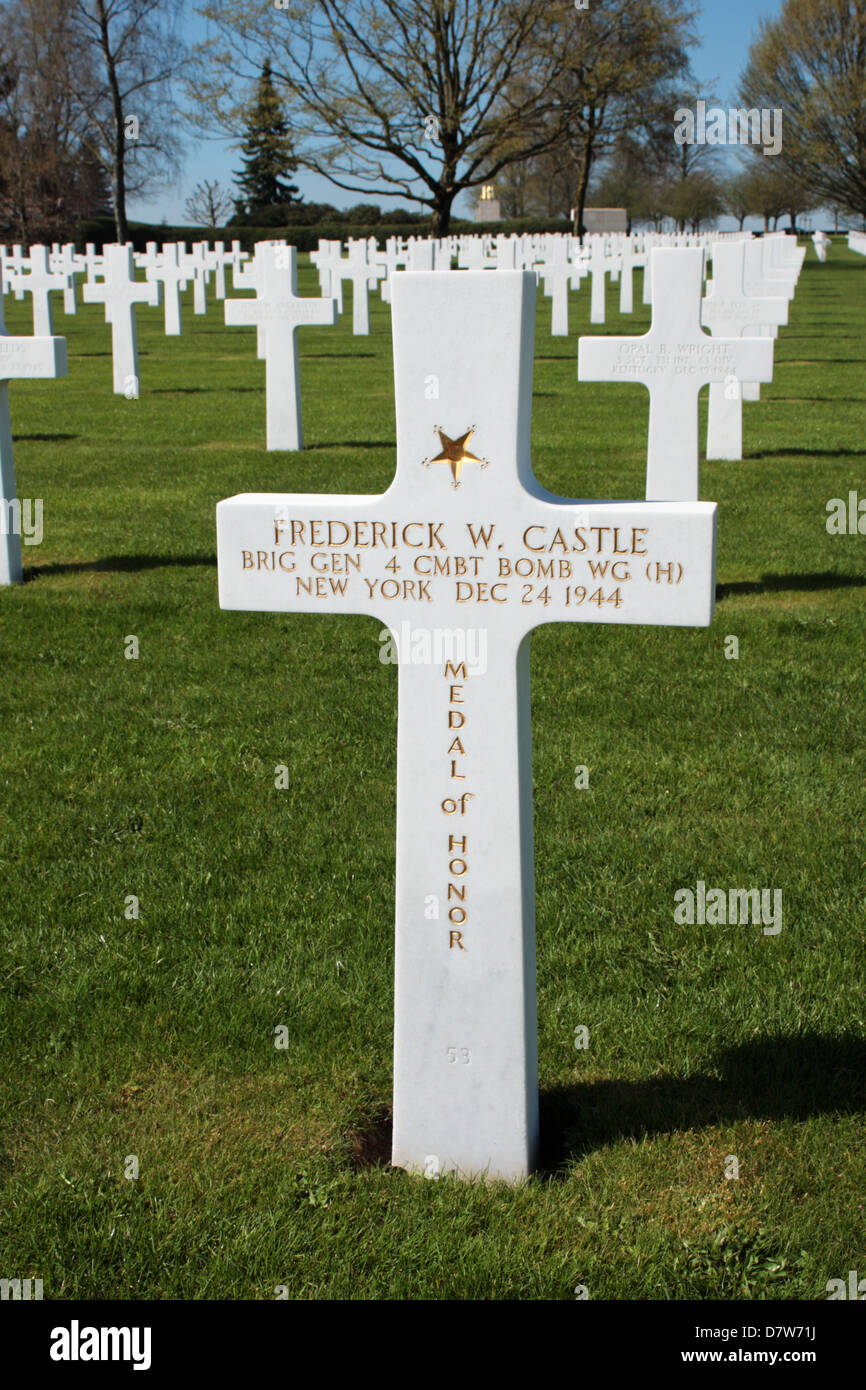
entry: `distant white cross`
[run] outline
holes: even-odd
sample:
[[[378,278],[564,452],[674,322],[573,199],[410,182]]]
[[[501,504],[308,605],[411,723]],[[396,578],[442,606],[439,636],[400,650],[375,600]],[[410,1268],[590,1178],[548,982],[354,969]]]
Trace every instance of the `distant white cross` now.
[[[161,287],[158,282],[138,282],[135,278],[132,247],[127,245],[111,244],[104,248],[104,281],[96,283],[90,282],[83,285],[83,298],[86,303],[103,303],[105,307],[105,319],[112,329],[113,388],[115,394],[123,394],[129,399],[136,399],[140,392],[136,314],[135,307],[137,303],[159,306]]]
[[[647,500],[695,500],[699,494],[698,398],[701,388],[711,382],[772,380],[772,343],[767,340],[711,338],[700,326],[704,252],[699,248],[656,249],[652,252],[653,314],[649,333],[635,337],[584,337],[579,341],[578,376],[581,381],[635,381],[645,386],[650,394],[647,470]]]
[[[22,506],[16,489],[8,382],[12,379],[32,379],[65,376],[67,372],[66,343],[64,337],[14,337],[6,334],[2,295],[3,277],[0,269],[0,508],[0,586],[22,582],[23,575],[21,557],[21,532]]]
[[[40,337],[50,337],[53,333],[53,313],[50,295],[52,291],[67,292],[70,275],[51,271],[49,261],[49,248],[44,245],[35,245],[30,247],[29,257],[30,273],[16,272],[13,284],[32,295],[33,335]]]
[[[375,287],[378,282],[387,272],[383,266],[370,263],[367,242],[363,240],[349,242],[347,260],[341,259],[333,264],[333,271],[342,279],[348,279],[352,282],[353,298],[353,335],[369,335],[369,317],[368,288]]]
[[[551,298],[551,336],[569,336],[569,289],[579,286],[583,272],[580,266],[571,259],[569,237],[557,236],[547,247],[544,260],[537,268],[542,279],[544,295]]]
[[[257,299],[224,300],[225,321],[227,325],[265,327],[267,446],[269,450],[298,450],[303,448],[299,361],[297,335],[298,328],[311,325],[333,325],[336,321],[336,305],[332,298],[300,297],[297,293],[297,252],[294,246],[265,245],[261,253],[261,277],[256,289]]]
[[[702,305],[702,323],[715,337],[734,338],[766,336],[757,332],[756,323],[780,326],[788,323],[788,300],[783,298],[755,298],[746,295],[744,287],[745,241],[714,242],[712,250],[713,277]],[[725,383],[713,382],[709,389],[706,457],[710,460],[742,460],[743,407],[743,382],[730,381]]]
[[[180,249],[177,243],[164,243],[161,252],[147,268],[145,273],[148,281],[158,282],[162,285],[164,301],[164,331],[167,336],[180,336],[182,332],[182,315],[181,292],[187,286],[187,272],[180,264]]]

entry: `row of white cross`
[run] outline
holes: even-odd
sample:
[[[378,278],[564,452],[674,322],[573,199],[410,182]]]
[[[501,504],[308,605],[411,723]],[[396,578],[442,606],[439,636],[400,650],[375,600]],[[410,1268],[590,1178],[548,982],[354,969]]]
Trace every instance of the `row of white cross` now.
[[[371,614],[389,628],[399,659],[393,1163],[434,1178],[445,1172],[520,1180],[533,1168],[538,1142],[529,634],[543,622],[706,626],[712,619],[715,583],[715,504],[697,500],[697,400],[700,384],[770,379],[772,340],[739,337],[744,323],[784,321],[766,306],[793,289],[800,262],[794,243],[765,268],[778,293],[743,304],[746,242],[734,241],[713,247],[714,279],[703,300],[704,249],[700,246],[651,249],[653,325],[644,337],[582,339],[579,370],[585,379],[642,381],[651,393],[648,501],[608,502],[555,498],[534,480],[530,446],[536,279],[527,271],[395,274],[392,285],[397,452],[395,481],[383,496],[245,494],[220,503],[216,514],[220,604],[230,610]],[[266,245],[238,280],[255,288],[255,299],[225,300],[226,321],[256,326],[267,365],[270,427],[271,396],[297,381],[296,331],[299,324],[336,316],[336,299],[297,297],[295,248]],[[66,342],[54,336],[15,338],[0,334],[0,459],[5,497],[15,497],[7,396],[9,377],[63,375]],[[84,298],[103,301],[112,330],[134,336],[134,305],[142,296],[157,300],[161,281],[136,282],[130,247],[107,247],[103,281],[87,283]],[[450,639],[440,656],[413,659],[417,634]],[[483,635],[483,663],[472,662],[458,640],[469,629]],[[20,551],[7,553],[7,580],[20,577]],[[275,415],[275,429],[293,423]]]
[[[770,379],[772,340],[739,336],[758,319],[773,326],[784,320],[802,260],[794,242],[763,266],[758,295],[745,302],[746,244],[740,241],[714,246],[711,292],[702,300],[704,249],[699,247],[651,249],[653,325],[645,337],[582,339],[579,364],[584,378],[643,381],[651,393],[651,430],[646,502],[615,503],[553,497],[533,477],[530,442],[536,283],[527,271],[399,274],[391,285],[398,459],[394,481],[383,496],[245,494],[225,500],[216,508],[220,606],[243,611],[370,614],[387,626],[399,665],[392,1163],[434,1179],[445,1173],[521,1181],[536,1163],[539,1139],[535,965],[529,635],[542,622],[709,625],[714,603],[716,507],[697,500],[697,397],[701,384]],[[484,662],[467,661],[469,631],[484,637]],[[430,640],[444,633],[453,640],[441,653]]]
[[[707,247],[650,248],[653,319],[647,335],[585,338],[579,342],[578,375],[582,381],[641,382],[650,393],[646,497],[657,501],[698,498],[698,398],[701,387],[710,385],[707,458],[742,458],[742,399],[755,398],[759,383],[772,380],[773,336],[785,322],[804,254],[788,237],[761,240],[731,238],[710,246],[714,274],[706,298],[701,298]],[[257,328],[258,354],[266,363],[267,448],[293,451],[303,447],[297,331],[302,325],[334,324],[340,303],[336,294],[308,298],[297,294],[297,254],[294,246],[261,242],[246,267],[241,254],[230,253],[235,288],[253,290],[256,298],[224,299],[225,323]],[[84,302],[102,303],[112,331],[114,391],[131,398],[140,393],[135,305],[177,297],[187,266],[176,243],[146,253],[144,281],[138,280],[131,246],[106,245],[99,267],[92,256],[89,264],[104,277],[84,284]],[[0,378],[66,374],[65,340],[53,337],[50,304],[51,290],[65,290],[65,272],[51,272],[45,247],[32,247],[29,271],[13,270],[15,287],[30,290],[41,330],[31,338],[0,339]],[[367,306],[365,288],[371,275],[367,243],[359,241],[337,273],[353,278],[355,312]],[[21,577],[20,544],[7,527],[5,563],[0,582],[14,582]],[[2,497],[8,501],[15,496],[10,433],[6,424]],[[207,257],[194,252],[192,258],[206,273]],[[0,407],[8,413],[7,397]]]
[[[552,303],[551,331],[554,336],[568,336],[568,293],[588,277],[591,284],[590,322],[605,323],[607,277],[620,282],[619,312],[633,311],[633,271],[643,269],[643,303],[652,303],[652,249],[664,247],[708,247],[743,234],[600,234],[581,242],[569,235],[545,234],[389,239],[381,250],[375,239],[349,241],[345,257],[341,241],[321,241],[310,257],[318,269],[321,295],[335,297],[340,315],[343,311],[343,282],[350,279],[353,289],[353,331],[357,336],[369,333],[368,290],[379,284],[382,298],[388,302],[393,274],[400,270],[425,271],[459,269],[534,269]],[[145,273],[146,280],[162,284],[166,335],[177,336],[181,331],[181,291],[193,280],[195,314],[206,313],[206,291],[213,275],[217,300],[226,298],[226,270],[231,266],[236,288],[245,284],[243,264],[249,257],[236,240],[228,249],[223,242],[195,242],[189,251],[184,243],[147,244],[144,252],[132,254],[134,266]],[[50,292],[63,291],[65,313],[76,313],[76,276],[84,274],[89,284],[106,275],[106,256],[89,244],[80,255],[73,244],[31,247],[27,256],[21,246],[0,247],[5,286],[20,300],[26,291],[32,295],[35,334],[52,333]]]

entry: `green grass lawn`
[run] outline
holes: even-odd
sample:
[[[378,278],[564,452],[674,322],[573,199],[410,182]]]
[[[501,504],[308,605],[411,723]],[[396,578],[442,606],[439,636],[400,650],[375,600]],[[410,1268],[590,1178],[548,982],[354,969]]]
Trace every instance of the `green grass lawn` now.
[[[837,241],[825,267],[810,252],[762,403],[745,405],[745,461],[703,464],[701,497],[719,502],[718,607],[709,630],[552,625],[536,632],[532,651],[542,1170],[522,1187],[415,1178],[387,1167],[391,1064],[397,668],[379,662],[378,623],[369,618],[223,613],[217,605],[214,504],[242,491],[382,492],[393,476],[395,448],[389,309],[372,298],[371,337],[352,339],[350,296],[340,325],[300,334],[306,451],[296,455],[265,452],[264,371],[251,329],[225,329],[220,305],[196,319],[186,295],[183,339],[164,338],[161,310],[139,309],[142,398],[111,395],[110,332],[95,305],[55,324],[68,337],[69,379],[11,386],[19,496],[44,499],[44,543],[24,549],[26,585],[0,592],[2,979],[0,1276],[43,1278],[45,1298],[271,1298],[284,1285],[292,1298],[572,1299],[579,1284],[595,1299],[818,1298],[831,1277],[866,1276],[865,1011],[866,536],[827,534],[826,501],[866,490],[866,262]],[[577,384],[576,333],[590,331],[588,290],[572,297],[572,337],[550,338],[550,302],[539,297],[532,452],[539,481],[560,496],[643,497],[648,393],[638,386]],[[675,924],[674,893],[703,879],[710,886],[783,889],[783,931]],[[620,319],[613,285],[606,333],[643,331],[649,311]],[[8,331],[30,332],[30,308],[7,297]],[[574,789],[575,765],[590,767],[590,790]],[[575,1025],[589,1027],[589,1049],[575,1051]],[[278,763],[289,765],[289,790],[273,786]],[[127,896],[140,898],[139,919],[124,917]],[[725,1179],[726,1156],[739,1158],[739,1179]],[[139,637],[139,660],[124,657],[129,634]],[[301,288],[317,292],[306,256]]]

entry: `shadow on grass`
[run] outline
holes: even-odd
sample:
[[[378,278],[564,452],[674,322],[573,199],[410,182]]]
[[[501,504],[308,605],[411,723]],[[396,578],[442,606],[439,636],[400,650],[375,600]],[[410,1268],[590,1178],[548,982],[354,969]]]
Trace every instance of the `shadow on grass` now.
[[[541,1177],[563,1177],[566,1164],[610,1142],[753,1119],[802,1121],[821,1114],[854,1114],[866,1109],[866,1040],[857,1036],[812,1034],[766,1036],[720,1052],[712,1072],[684,1077],[666,1076],[636,1081],[615,1080],[556,1087],[541,1093]]]
[[[77,434],[61,432],[62,433],[33,433],[29,434],[15,433],[15,442],[31,441],[50,442],[75,439],[79,438]]]
[[[663,1076],[635,1081],[613,1080],[571,1084],[542,1090],[540,1097],[541,1143],[537,1177],[547,1181],[567,1178],[568,1164],[609,1143],[755,1119],[802,1121],[821,1114],[853,1114],[866,1110],[866,1038],[813,1033],[793,1036],[767,1036],[721,1051],[711,1072],[687,1076]],[[390,1166],[392,1119],[390,1107],[381,1104],[368,1119],[347,1133],[349,1166],[356,1172]]]
[[[396,449],[396,441],[392,440],[384,441],[355,440],[351,441],[329,441],[312,444],[305,444],[303,452],[310,452],[341,448],[381,448]]]
[[[221,394],[232,393],[255,392],[261,394],[262,388],[257,386],[246,386],[217,385],[207,387],[201,386],[166,388],[152,388],[146,391],[146,395],[165,394],[192,394],[217,392]]]
[[[776,450],[749,451],[749,459],[776,459],[782,457],[800,457],[823,458],[849,457],[862,458],[866,455],[866,446],[862,449],[838,448],[830,450],[795,448],[784,447]],[[834,404],[838,403],[838,398],[824,402]]]
[[[716,597],[717,601],[736,596],[782,592],[802,592],[828,590],[846,588],[866,587],[866,576],[852,575],[842,575],[831,571],[817,574],[797,575],[780,575],[764,574],[760,580],[738,581],[716,585]]]
[[[144,570],[178,566],[182,567],[217,566],[216,554],[204,556],[144,556],[140,555],[120,556],[109,556],[98,560],[40,565],[25,568],[24,575],[25,583],[38,578],[68,573],[111,572],[136,572]]]

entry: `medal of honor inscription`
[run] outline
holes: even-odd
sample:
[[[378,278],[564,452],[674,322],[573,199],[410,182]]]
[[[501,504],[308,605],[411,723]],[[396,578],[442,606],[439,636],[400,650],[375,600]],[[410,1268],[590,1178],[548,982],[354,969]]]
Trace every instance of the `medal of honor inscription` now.
[[[219,600],[223,609],[369,614],[387,626],[399,658],[397,809],[393,1163],[411,1171],[519,1180],[531,1172],[537,1152],[538,1124],[529,635],[542,622],[576,622],[705,626],[711,622],[714,601],[715,507],[714,503],[566,500],[548,493],[534,478],[529,460],[536,280],[531,271],[398,273],[392,287],[397,436],[396,474],[390,489],[378,496],[243,494],[217,504]]]

